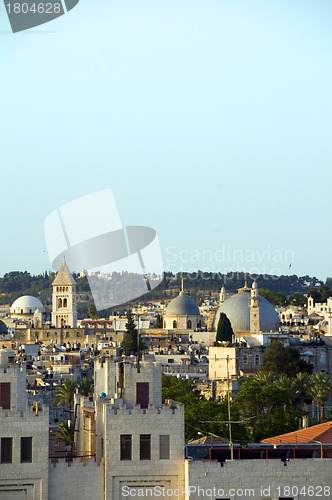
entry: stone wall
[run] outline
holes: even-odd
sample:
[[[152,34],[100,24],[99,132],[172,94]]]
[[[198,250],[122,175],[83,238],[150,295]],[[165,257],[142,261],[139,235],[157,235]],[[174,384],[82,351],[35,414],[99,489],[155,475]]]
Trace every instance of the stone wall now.
[[[331,477],[332,473],[332,459],[296,459],[285,462],[277,460],[240,460],[228,461],[222,465],[218,462],[200,461],[186,461],[186,487],[188,492],[190,485],[190,500],[197,500],[202,498],[241,500],[245,499],[276,500],[283,498],[306,500],[316,498],[332,499]],[[303,494],[299,495],[301,488]]]

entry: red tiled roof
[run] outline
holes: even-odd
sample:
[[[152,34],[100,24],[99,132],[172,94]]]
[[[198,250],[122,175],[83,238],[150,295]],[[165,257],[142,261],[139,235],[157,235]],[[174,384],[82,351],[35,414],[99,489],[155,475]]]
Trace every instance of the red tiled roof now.
[[[307,428],[292,432],[276,436],[262,440],[261,442],[265,443],[276,444],[285,443],[289,444],[291,443],[304,444],[312,442],[317,441],[324,443],[332,443],[332,421],[312,426]]]

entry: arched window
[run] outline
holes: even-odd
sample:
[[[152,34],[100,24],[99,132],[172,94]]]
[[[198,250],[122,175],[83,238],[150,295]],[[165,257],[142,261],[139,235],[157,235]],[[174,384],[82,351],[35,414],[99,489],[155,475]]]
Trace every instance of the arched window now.
[[[190,329],[192,328],[192,324],[191,320],[188,320],[187,323],[187,328]]]
[[[64,298],[63,301],[63,307],[66,308],[67,306],[67,298]]]
[[[176,329],[177,327],[177,322],[175,319],[173,322],[173,328]]]
[[[62,308],[62,299],[60,298],[58,298],[58,307],[61,308]]]

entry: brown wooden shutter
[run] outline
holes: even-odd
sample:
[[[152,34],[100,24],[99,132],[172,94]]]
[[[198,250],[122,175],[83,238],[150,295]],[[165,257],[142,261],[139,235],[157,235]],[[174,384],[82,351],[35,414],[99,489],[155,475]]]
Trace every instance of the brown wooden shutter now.
[[[140,404],[141,408],[148,408],[149,400],[149,382],[137,382],[136,385],[136,404]]]
[[[0,383],[0,407],[2,407],[4,409],[10,409],[10,383],[8,382],[4,383]]]

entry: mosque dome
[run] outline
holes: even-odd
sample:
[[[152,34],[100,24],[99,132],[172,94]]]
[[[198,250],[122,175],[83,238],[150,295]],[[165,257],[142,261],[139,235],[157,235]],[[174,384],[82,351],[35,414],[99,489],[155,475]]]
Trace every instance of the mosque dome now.
[[[200,312],[198,307],[194,300],[185,293],[186,292],[181,291],[179,295],[171,301],[167,307],[165,312],[165,316],[199,316]]]
[[[251,289],[246,286],[240,289],[239,289],[237,294],[231,296],[224,301],[219,307],[216,313],[213,324],[214,329],[216,329],[218,324],[220,313],[225,313],[231,323],[234,333],[246,332],[250,332],[250,311],[249,302],[251,295]],[[278,314],[270,302],[258,294],[259,302],[260,331],[265,332],[275,331],[278,330],[280,321]]]
[[[38,299],[32,296],[22,296],[15,300],[12,305],[10,309],[10,314],[34,314],[38,309],[41,313],[44,310],[43,305]]]
[[[8,329],[5,323],[1,320],[0,321],[0,334],[3,334],[8,332]]]

